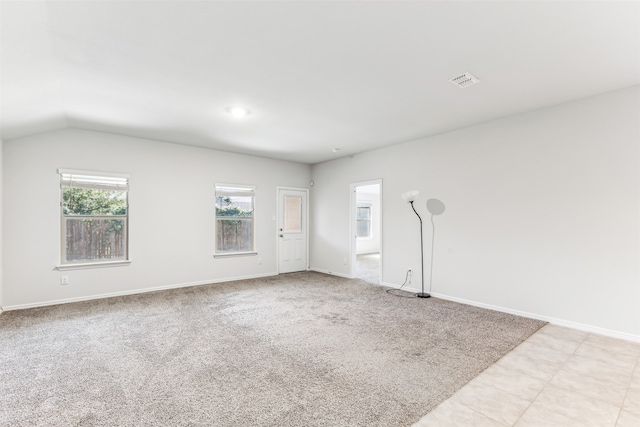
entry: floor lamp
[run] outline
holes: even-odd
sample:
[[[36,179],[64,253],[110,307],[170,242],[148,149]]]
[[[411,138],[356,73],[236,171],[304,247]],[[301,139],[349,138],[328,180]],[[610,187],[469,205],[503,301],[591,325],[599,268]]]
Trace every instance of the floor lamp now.
[[[406,202],[410,203],[412,209],[419,219],[420,223],[421,256],[421,263],[422,283],[421,292],[414,295],[419,298],[428,298],[431,296],[433,264],[434,254],[435,230],[435,225],[433,219],[434,215],[439,215],[443,213],[445,209],[444,203],[437,199],[429,199],[426,204],[428,210],[431,214],[432,232],[431,258],[430,273],[429,293],[424,293],[424,260],[423,237],[423,225],[422,220],[415,208],[413,204],[415,200],[419,195],[419,191],[413,191],[403,192],[402,197]]]
[[[412,209],[419,219],[420,223],[420,232],[421,254],[421,263],[422,283],[421,292],[414,295],[419,298],[429,298],[430,294],[424,292],[424,261],[423,238],[423,225],[422,220],[420,216],[416,210],[413,204],[415,200],[419,195],[419,191],[409,191],[402,194],[402,197],[406,202],[410,203]]]

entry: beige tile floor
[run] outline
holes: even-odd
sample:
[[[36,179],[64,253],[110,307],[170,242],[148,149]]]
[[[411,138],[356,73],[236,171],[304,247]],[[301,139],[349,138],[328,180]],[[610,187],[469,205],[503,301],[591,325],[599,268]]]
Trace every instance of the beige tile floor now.
[[[413,427],[442,426],[535,427],[640,427],[640,344],[548,324],[420,420]]]

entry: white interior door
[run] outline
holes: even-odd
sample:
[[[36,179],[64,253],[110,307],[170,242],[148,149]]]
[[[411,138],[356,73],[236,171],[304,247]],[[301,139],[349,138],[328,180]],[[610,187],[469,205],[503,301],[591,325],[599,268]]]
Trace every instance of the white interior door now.
[[[281,188],[278,191],[278,235],[279,273],[286,273],[298,271],[304,271],[308,269],[308,243],[307,215],[308,207],[307,203],[308,197],[308,190],[287,189]]]

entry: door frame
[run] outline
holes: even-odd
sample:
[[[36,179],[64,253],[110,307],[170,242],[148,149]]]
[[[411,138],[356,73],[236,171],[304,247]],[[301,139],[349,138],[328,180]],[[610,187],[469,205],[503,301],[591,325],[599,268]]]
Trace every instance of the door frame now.
[[[379,211],[380,219],[379,233],[380,235],[380,255],[379,278],[379,284],[382,284],[383,268],[382,264],[383,256],[383,182],[382,178],[373,180],[357,182],[350,184],[350,224],[349,229],[350,255],[349,278],[356,278],[356,267],[357,263],[356,258],[356,251],[357,247],[356,243],[357,225],[356,211],[357,203],[356,191],[357,187],[378,184],[380,190],[379,194],[380,212]]]
[[[310,193],[309,188],[282,186],[276,186],[276,213],[274,230],[276,242],[276,254],[277,274],[280,275],[280,253],[279,222],[283,213],[280,204],[280,191],[298,191],[305,192],[306,196],[306,200],[305,213],[306,211],[304,229],[306,236],[306,263],[305,270],[308,271],[310,266],[309,251],[310,246],[309,229],[309,215]]]

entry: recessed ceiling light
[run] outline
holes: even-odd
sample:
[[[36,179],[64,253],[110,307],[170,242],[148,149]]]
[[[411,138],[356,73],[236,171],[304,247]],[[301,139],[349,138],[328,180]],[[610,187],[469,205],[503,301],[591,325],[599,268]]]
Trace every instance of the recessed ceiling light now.
[[[237,106],[232,106],[234,107],[228,107],[227,110],[228,113],[237,118],[243,118],[249,115],[250,111],[246,108]]]

